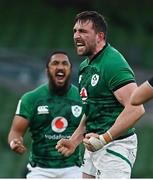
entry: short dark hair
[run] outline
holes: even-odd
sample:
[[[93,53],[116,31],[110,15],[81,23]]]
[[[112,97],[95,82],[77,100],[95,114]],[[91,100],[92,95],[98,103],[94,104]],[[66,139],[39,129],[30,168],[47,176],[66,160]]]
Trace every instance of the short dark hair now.
[[[56,54],[63,54],[67,56],[71,65],[72,68],[72,65],[70,57],[71,56],[67,55],[69,54],[64,51],[59,50],[59,51],[50,52],[47,58],[46,64],[46,68],[50,67],[49,66],[50,60],[51,62],[51,57]]]
[[[84,11],[76,15],[74,22],[75,24],[78,21],[84,21],[82,22],[88,21],[86,20],[92,21],[93,25],[93,29],[94,28],[96,32],[103,32],[105,36],[105,40],[107,36],[107,23],[103,15],[95,11]]]

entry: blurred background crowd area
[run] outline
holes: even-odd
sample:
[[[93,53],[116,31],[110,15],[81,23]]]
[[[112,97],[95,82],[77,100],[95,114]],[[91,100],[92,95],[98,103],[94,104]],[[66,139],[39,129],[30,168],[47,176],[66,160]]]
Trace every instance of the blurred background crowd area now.
[[[73,71],[72,82],[77,85],[77,74],[79,65],[82,60],[76,53],[73,46],[73,35],[72,31],[74,18],[76,14],[84,10],[94,10],[98,11],[104,15],[108,23],[108,42],[119,50],[125,57],[135,72],[137,82],[139,84],[152,76],[153,58],[153,0],[135,0],[129,1],[115,0],[29,0],[25,1],[19,0],[0,0],[0,162],[0,178],[20,178],[25,177],[25,169],[28,159],[28,151],[24,156],[17,155],[10,150],[7,142],[7,138],[18,100],[23,93],[36,87],[40,84],[46,81],[45,70],[45,62],[48,52],[60,49],[64,50],[70,54],[73,64]],[[153,178],[153,146],[152,142],[153,136],[153,118],[152,114],[153,110],[153,102],[145,103],[146,113],[142,119],[137,123],[136,127],[139,140],[139,144],[137,160],[134,167],[132,175],[133,178]],[[25,144],[30,147],[30,138],[27,132]]]

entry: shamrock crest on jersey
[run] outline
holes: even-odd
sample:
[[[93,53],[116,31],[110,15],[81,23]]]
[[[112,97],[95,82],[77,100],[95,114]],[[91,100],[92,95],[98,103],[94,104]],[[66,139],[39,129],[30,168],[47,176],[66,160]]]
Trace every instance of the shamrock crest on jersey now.
[[[77,105],[75,105],[71,107],[72,113],[75,117],[79,117],[81,115],[82,111],[82,107]]]
[[[66,130],[64,129],[66,129],[68,125],[68,121],[63,117],[59,116],[59,117],[54,118],[51,124],[52,130],[58,133],[60,133],[64,131]]]
[[[98,83],[99,79],[99,75],[98,74],[94,74],[92,77],[91,81],[91,85],[94,86]]]

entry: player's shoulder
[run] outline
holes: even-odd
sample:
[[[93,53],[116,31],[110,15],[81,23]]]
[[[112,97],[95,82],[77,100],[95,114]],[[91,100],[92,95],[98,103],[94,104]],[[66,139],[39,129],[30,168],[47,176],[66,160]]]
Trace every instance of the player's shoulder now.
[[[36,99],[38,97],[44,96],[44,95],[47,91],[48,87],[47,84],[43,84],[34,89],[25,93],[22,97],[22,99]]]
[[[75,95],[76,93],[77,97],[79,95],[79,91],[77,86],[73,84],[70,85],[70,89],[69,93]]]
[[[105,51],[105,58],[108,58],[113,61],[118,60],[125,60],[125,59],[121,52],[114,47],[109,44],[108,44]]]
[[[108,45],[103,56],[102,55],[102,59],[101,63],[107,70],[110,69],[110,65],[113,68],[117,69],[121,67],[129,67],[129,65],[127,61],[123,55],[116,49],[113,46],[109,45]]]
[[[69,91],[69,98],[72,99],[78,99],[76,100],[80,99],[80,97],[79,90],[77,86],[73,84],[72,83]]]
[[[87,66],[88,66],[88,59],[85,59],[82,63],[81,61],[80,67],[80,71],[83,69]]]
[[[76,85],[72,84],[71,85],[71,89],[75,91],[78,91],[78,87]]]

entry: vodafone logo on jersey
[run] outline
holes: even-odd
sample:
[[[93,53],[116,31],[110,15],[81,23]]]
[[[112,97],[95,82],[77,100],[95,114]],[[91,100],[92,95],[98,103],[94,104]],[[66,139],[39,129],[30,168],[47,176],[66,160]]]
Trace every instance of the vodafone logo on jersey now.
[[[51,124],[52,130],[58,133],[60,133],[64,131],[66,130],[64,129],[66,129],[68,125],[68,121],[63,117],[59,116],[59,117],[54,118]]]
[[[87,99],[87,92],[85,88],[83,87],[80,92],[80,95],[83,101]]]

